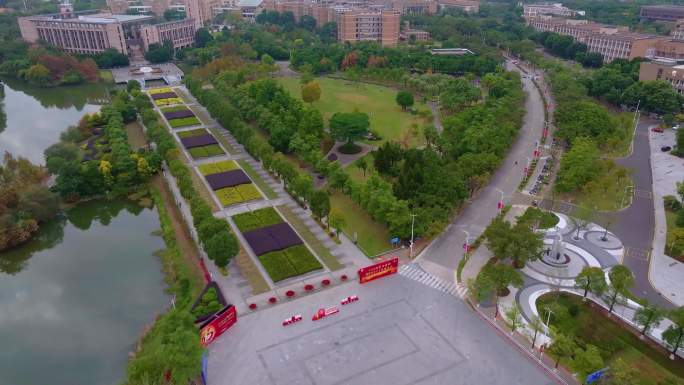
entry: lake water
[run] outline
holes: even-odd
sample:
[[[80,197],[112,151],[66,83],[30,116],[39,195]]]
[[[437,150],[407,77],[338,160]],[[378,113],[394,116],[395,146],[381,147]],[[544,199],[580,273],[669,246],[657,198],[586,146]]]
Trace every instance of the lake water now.
[[[41,226],[38,235],[25,245],[0,254],[0,369],[0,384],[17,385],[51,384],[60,385],[117,385],[124,379],[128,353],[133,350],[140,332],[170,301],[165,293],[161,263],[153,252],[164,247],[163,239],[150,233],[160,228],[156,210],[121,201],[93,201],[80,204],[64,213],[57,219]]]
[[[3,110],[6,116],[6,122],[4,131],[0,125],[0,155],[7,151],[16,156],[22,156],[38,164],[44,164],[43,150],[58,141],[60,133],[71,125],[76,125],[84,114],[99,111],[100,107],[108,102],[110,86],[101,83],[49,88],[35,87],[14,79],[1,79],[4,86]]]
[[[129,352],[133,350],[141,332],[168,303],[160,260],[152,253],[164,247],[163,239],[150,234],[159,228],[157,212],[128,202],[99,200],[83,203],[63,213],[56,219],[44,224],[34,238],[22,246],[0,254],[0,385],[66,384],[73,385],[116,385],[123,381]],[[109,85],[91,84],[69,87],[39,88],[11,79],[4,81],[0,100],[6,121],[0,120],[0,155],[6,151],[27,158],[35,163],[44,164],[44,150],[59,140],[59,136],[68,126],[76,124],[85,113],[94,113],[109,101]]]

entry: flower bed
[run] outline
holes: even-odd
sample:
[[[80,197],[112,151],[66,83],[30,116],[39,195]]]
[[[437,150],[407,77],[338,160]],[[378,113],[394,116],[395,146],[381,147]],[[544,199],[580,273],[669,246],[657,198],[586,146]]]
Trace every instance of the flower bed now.
[[[200,136],[210,134],[207,130],[203,128],[198,128],[200,129],[195,129],[184,131],[177,132],[178,137],[181,138],[186,138],[196,136]]]
[[[214,191],[217,197],[223,206],[228,206],[244,202],[263,198],[252,184],[247,184],[238,186],[225,188]]]
[[[308,250],[304,245],[298,245],[282,250],[270,252],[259,256],[259,260],[273,281],[276,282],[323,268],[318,261]]]
[[[170,107],[162,108],[161,110],[167,120],[169,124],[172,128],[176,128],[197,125],[202,124],[199,120],[191,110],[185,106],[176,106],[174,107]]]
[[[211,145],[191,148],[187,150],[194,159],[209,157],[220,155],[224,155],[225,153],[218,144],[213,144]]]
[[[312,291],[314,288],[314,286],[310,284],[306,284],[304,288],[307,291]]]
[[[255,303],[251,303],[250,305],[249,303],[249,309],[254,310],[258,307],[257,306]]]
[[[295,292],[293,290],[289,290],[286,292],[286,296],[290,298],[295,296]]]
[[[173,128],[178,128],[191,126],[200,125],[201,123],[198,118],[194,117],[185,117],[187,118],[182,118],[172,119],[168,121],[170,126]]]
[[[161,107],[170,105],[175,104],[182,104],[183,102],[181,98],[174,92],[172,88],[168,87],[163,87],[157,89],[149,90],[148,93],[156,105]]]
[[[199,171],[203,175],[209,175],[227,171],[235,170],[240,168],[236,162],[232,160],[225,160],[227,161],[222,161],[214,163],[204,164],[198,166]]]
[[[275,224],[284,222],[284,220],[276,210],[271,207],[261,209],[233,216],[232,218],[235,224],[242,233],[248,232],[260,228]]]

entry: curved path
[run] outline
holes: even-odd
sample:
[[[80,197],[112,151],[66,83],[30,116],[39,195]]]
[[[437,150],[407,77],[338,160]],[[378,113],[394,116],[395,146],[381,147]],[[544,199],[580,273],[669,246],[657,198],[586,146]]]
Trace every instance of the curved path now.
[[[654,289],[649,279],[649,264],[654,233],[655,221],[652,188],[653,184],[650,156],[651,152],[648,137],[649,127],[655,123],[651,120],[645,119],[639,123],[635,132],[632,153],[627,157],[616,160],[616,163],[631,169],[634,188],[633,201],[629,207],[614,214],[614,225],[611,229],[624,243],[626,247],[623,263],[632,270],[635,276],[635,285],[632,290],[636,296],[647,298],[650,302],[671,310],[675,306],[658,291]]]
[[[453,273],[463,255],[463,245],[466,241],[465,230],[469,233],[471,243],[480,235],[498,213],[497,204],[502,196],[499,190],[503,191],[507,201],[516,191],[522,179],[523,169],[527,156],[531,156],[541,135],[541,131],[545,124],[544,106],[541,95],[530,78],[521,79],[526,96],[525,105],[526,113],[516,141],[512,146],[502,164],[492,177],[488,186],[482,190],[472,199],[458,216],[439,237],[434,240],[417,258],[431,273],[450,280],[454,279]],[[506,66],[508,70],[520,72],[520,68],[507,61]]]

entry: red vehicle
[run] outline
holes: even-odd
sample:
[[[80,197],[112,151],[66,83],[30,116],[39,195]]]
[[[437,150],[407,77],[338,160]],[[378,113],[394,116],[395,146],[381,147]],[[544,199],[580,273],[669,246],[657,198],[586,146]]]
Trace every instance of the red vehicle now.
[[[283,320],[282,324],[283,326],[287,326],[297,322],[301,321],[303,318],[301,314],[298,314],[291,317],[284,320]]]
[[[336,307],[329,307],[331,308],[324,309],[322,308],[317,311],[312,318],[312,321],[316,321],[326,317],[330,315],[335,314],[339,312],[339,309]]]
[[[341,301],[341,305],[346,305],[359,300],[358,296],[354,295],[347,297]]]
[[[659,126],[656,126],[651,128],[651,131],[659,133],[663,133],[664,131],[664,129],[663,128]]]

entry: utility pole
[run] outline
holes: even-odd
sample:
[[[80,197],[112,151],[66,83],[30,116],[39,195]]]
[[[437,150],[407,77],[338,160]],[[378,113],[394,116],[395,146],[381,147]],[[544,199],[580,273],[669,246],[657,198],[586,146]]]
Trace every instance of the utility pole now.
[[[411,260],[413,257],[414,236],[414,228],[415,218],[416,214],[410,214],[412,218],[411,233],[410,250],[410,254],[409,256]]]

